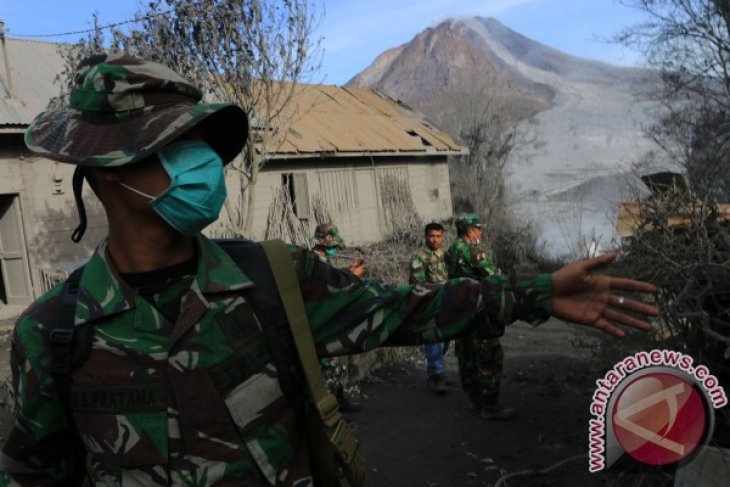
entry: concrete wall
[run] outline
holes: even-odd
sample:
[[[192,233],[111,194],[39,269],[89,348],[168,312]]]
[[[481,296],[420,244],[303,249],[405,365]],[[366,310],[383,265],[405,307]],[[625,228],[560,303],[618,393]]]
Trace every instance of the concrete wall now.
[[[382,187],[385,176],[390,176],[408,185],[416,212],[426,221],[442,219],[451,216],[452,210],[447,161],[445,157],[401,157],[366,158],[304,159],[284,161],[271,161],[261,173],[258,184],[254,212],[254,233],[256,238],[264,238],[270,207],[282,184],[282,176],[291,174],[304,175],[306,183],[310,213],[316,198],[323,201],[346,240],[354,245],[379,241],[388,232],[387,217],[383,207]],[[313,212],[309,219],[311,233],[315,225]]]
[[[78,223],[78,217],[71,186],[71,178],[75,166],[54,162],[33,156],[24,146],[21,134],[0,134],[0,194],[7,198],[15,194],[20,205],[23,237],[27,251],[27,262],[32,277],[34,294],[39,295],[44,287],[36,271],[40,269],[69,271],[84,261],[91,253],[98,242],[106,233],[106,221],[101,206],[87,187],[85,193],[88,224],[86,235],[78,245],[70,240],[71,233]]]

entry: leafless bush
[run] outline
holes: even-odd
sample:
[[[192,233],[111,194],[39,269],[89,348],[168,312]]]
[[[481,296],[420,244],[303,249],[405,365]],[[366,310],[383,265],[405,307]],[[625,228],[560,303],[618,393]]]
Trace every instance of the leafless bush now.
[[[637,227],[633,236],[622,243],[622,259],[614,267],[615,271],[655,283],[660,289],[657,299],[662,313],[661,326],[655,334],[655,338],[676,349],[684,350],[719,372],[730,373],[728,366],[728,354],[730,342],[730,236],[727,215],[721,212],[718,205],[707,199],[701,199],[689,192],[673,188],[661,194],[654,194],[639,201]]]
[[[290,195],[285,186],[281,186],[277,192],[276,196],[270,205],[265,236],[266,240],[273,239],[277,239],[303,246],[308,246],[309,240],[309,229],[295,214]]]
[[[399,178],[394,175],[385,173],[378,176],[379,190],[379,195],[385,223],[388,234],[393,236],[390,240],[398,241],[409,236],[414,230],[422,226],[422,221],[416,212],[409,184],[408,182]]]
[[[334,222],[330,212],[325,201],[317,194],[312,197],[312,208],[316,225],[328,223]]]
[[[538,230],[532,222],[520,218],[508,211],[491,214],[491,222],[487,224],[487,239],[494,253],[495,263],[504,272],[520,271],[529,272],[537,271],[542,272],[551,272],[560,267],[563,263],[547,253],[544,247],[538,244]]]

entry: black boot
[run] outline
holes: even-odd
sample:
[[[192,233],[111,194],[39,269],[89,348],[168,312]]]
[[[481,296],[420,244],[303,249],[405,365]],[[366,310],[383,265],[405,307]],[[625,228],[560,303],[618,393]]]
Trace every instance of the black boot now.
[[[444,395],[448,390],[445,383],[445,379],[443,374],[436,374],[428,377],[427,382],[428,387],[437,395],[440,396]]]
[[[515,413],[514,408],[505,407],[500,404],[496,398],[492,399],[485,399],[481,401],[480,416],[482,420],[508,420],[514,417]]]

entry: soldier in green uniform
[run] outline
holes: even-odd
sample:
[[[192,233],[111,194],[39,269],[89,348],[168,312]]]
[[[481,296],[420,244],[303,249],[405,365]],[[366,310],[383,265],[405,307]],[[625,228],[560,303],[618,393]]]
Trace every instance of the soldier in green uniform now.
[[[315,229],[315,234],[312,240],[312,249],[328,264],[333,265],[332,259],[340,249],[345,249],[345,244],[344,240],[340,235],[338,227],[334,224],[330,222],[318,225]],[[352,261],[346,269],[359,278],[363,276],[365,269],[365,261],[361,258],[357,258]]]
[[[348,371],[348,364],[349,360],[345,357],[327,357],[319,360],[325,379],[325,384],[327,388],[337,399],[339,407],[342,412],[355,412],[361,410],[361,404],[351,399],[345,392],[344,384]],[[332,259],[339,249],[345,248],[345,244],[337,226],[330,222],[317,225],[312,241],[312,248],[320,257],[324,261],[330,265],[334,265]],[[364,270],[364,260],[356,259],[346,268],[357,277],[362,277]]]
[[[472,405],[480,414],[483,419],[510,419],[514,414],[514,409],[503,407],[499,402],[499,394],[503,365],[503,352],[499,337],[486,338],[474,336],[457,339],[455,347],[459,365],[459,373],[463,388],[468,395]],[[447,256],[449,277],[454,278],[462,277],[481,278],[502,274],[492,261],[490,250],[484,241],[480,220],[476,214],[467,213],[458,216],[455,221],[457,229],[457,238],[450,248]]]
[[[162,65],[122,55],[99,55],[81,62],[67,108],[42,112],[27,129],[25,142],[37,155],[78,166],[73,181],[82,223],[72,237],[78,241],[83,233],[82,182],[87,180],[105,207],[109,231],[81,271],[77,286],[59,285],[41,297],[19,318],[12,336],[11,361],[15,421],[0,458],[0,485],[182,485],[313,486],[316,451],[307,445],[313,435],[303,422],[311,404],[301,386],[303,372],[277,289],[260,245],[240,240],[245,252],[235,257],[200,232],[218,216],[225,194],[223,167],[243,149],[247,128],[246,114],[234,105],[201,103],[202,93],[184,78]],[[550,275],[494,276],[480,280],[462,279],[431,286],[396,286],[355,278],[352,273],[333,268],[307,249],[289,247],[291,263],[278,261],[277,266],[294,271],[317,357],[356,354],[380,347],[439,342],[519,319],[537,323],[554,316],[622,336],[622,325],[648,330],[651,324],[626,312],[656,316],[656,308],[616,294],[622,292],[655,292],[650,284],[592,273],[613,260],[612,256],[574,263]],[[68,342],[82,331],[90,334],[85,357],[74,357]],[[70,308],[72,333],[58,333],[59,318]],[[59,349],[77,365],[70,371],[58,366]],[[69,379],[68,390],[59,386],[61,378]]]
[[[425,226],[425,244],[415,252],[410,261],[410,267],[409,284],[430,284],[441,283],[449,279],[442,249],[443,244],[444,230],[442,225],[437,223],[430,223]],[[445,378],[444,343],[430,343],[424,345],[424,352],[427,362],[427,372],[426,376],[427,384],[436,395],[444,395],[447,391]]]

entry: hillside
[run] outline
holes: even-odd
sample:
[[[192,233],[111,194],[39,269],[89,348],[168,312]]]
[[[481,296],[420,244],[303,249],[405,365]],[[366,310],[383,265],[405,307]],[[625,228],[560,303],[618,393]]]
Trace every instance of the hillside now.
[[[379,89],[436,119],[444,112],[443,102],[454,93],[468,92],[477,80],[484,79],[505,88],[502,94],[509,98],[509,104],[516,118],[525,118],[549,107],[556,92],[548,85],[530,80],[503,60],[480,31],[461,21],[447,21],[434,28],[428,28],[414,38],[411,42],[384,52],[366,69],[348,82],[346,86],[365,86]],[[490,23],[492,19],[479,19]]]
[[[375,87],[421,111],[447,130],[456,131],[447,112],[454,106],[454,94],[467,92],[479,83],[487,83],[489,94],[496,93],[504,100],[501,109],[513,120],[519,121],[524,143],[514,151],[510,166],[510,189],[527,217],[545,225],[544,236],[555,253],[563,253],[563,240],[575,238],[556,231],[556,218],[577,220],[564,224],[574,232],[593,233],[593,227],[607,245],[612,235],[612,217],[620,200],[631,196],[630,166],[635,160],[654,146],[643,135],[643,128],[651,124],[658,108],[654,103],[640,100],[636,94],[652,92],[657,81],[652,73],[646,70],[618,67],[601,62],[574,57],[530,39],[508,28],[495,19],[475,17],[467,19],[448,20],[417,35],[411,42],[384,52],[367,68],[350,81],[349,85]],[[577,187],[585,188],[610,185],[600,191],[577,191]]]

